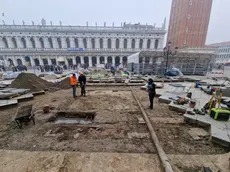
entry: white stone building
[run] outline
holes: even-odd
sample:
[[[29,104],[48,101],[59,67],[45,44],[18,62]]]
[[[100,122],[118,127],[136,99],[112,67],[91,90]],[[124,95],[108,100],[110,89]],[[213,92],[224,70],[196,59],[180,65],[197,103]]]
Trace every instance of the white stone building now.
[[[230,62],[230,42],[220,42],[222,43],[217,43],[208,45],[206,46],[215,48],[215,62],[219,64],[223,64],[229,62]]]
[[[42,25],[0,25],[0,59],[5,67],[12,65],[16,66],[21,65],[25,65],[29,67],[48,65],[64,65],[71,66],[81,64],[87,64],[89,67],[107,63],[112,64],[123,64],[127,63],[127,56],[139,51],[163,50],[164,37],[166,33],[165,28],[165,21],[161,28],[150,25],[130,24],[124,24],[119,27],[115,26],[110,27],[105,25],[103,26],[62,26],[46,25],[46,21],[42,20]]]

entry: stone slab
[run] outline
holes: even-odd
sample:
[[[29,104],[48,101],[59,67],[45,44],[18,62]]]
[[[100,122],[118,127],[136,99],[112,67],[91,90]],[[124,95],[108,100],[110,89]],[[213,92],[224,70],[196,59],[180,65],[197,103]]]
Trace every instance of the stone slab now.
[[[14,98],[12,99],[15,99],[19,101],[22,101],[28,99],[33,99],[33,97],[34,97],[32,93],[28,93]]]
[[[188,107],[189,106],[184,105],[180,105],[176,104],[173,102],[172,101],[169,105],[169,109],[173,111],[175,111],[181,113],[185,113]]]
[[[199,140],[203,137],[208,137],[210,135],[207,131],[202,128],[192,128],[188,130],[188,134],[195,140]]]
[[[230,121],[218,121],[213,119],[208,115],[200,115],[196,114],[194,115],[184,114],[184,117],[185,121],[193,122],[193,123],[209,125],[210,127],[210,131],[211,139],[212,141],[217,143],[223,146],[227,146],[226,147],[230,146]]]
[[[0,100],[0,107],[4,107],[17,104],[19,102],[16,100],[10,99],[12,100]]]
[[[45,91],[43,90],[39,91],[32,92],[33,96],[44,94],[45,94]]]

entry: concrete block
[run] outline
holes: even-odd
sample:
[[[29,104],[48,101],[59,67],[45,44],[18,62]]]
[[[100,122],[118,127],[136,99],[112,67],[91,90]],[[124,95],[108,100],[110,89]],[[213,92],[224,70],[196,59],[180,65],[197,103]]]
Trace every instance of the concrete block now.
[[[187,106],[185,105],[178,105],[173,102],[172,101],[169,105],[169,109],[173,111],[175,111],[181,113],[185,113],[187,109]]]
[[[12,100],[0,100],[0,107],[4,107],[17,104],[19,102],[16,100],[10,99]]]
[[[25,100],[32,99],[34,98],[32,97],[34,97],[32,93],[27,93],[29,94],[25,94],[14,98],[12,98],[18,100],[18,102]]]
[[[168,98],[170,97],[166,96],[163,95],[158,98],[159,103],[164,103],[168,104],[172,102],[174,100],[172,100]]]
[[[199,140],[203,138],[201,137],[208,137],[210,134],[205,130],[201,128],[192,128],[190,130],[189,128],[188,134],[195,140]]]

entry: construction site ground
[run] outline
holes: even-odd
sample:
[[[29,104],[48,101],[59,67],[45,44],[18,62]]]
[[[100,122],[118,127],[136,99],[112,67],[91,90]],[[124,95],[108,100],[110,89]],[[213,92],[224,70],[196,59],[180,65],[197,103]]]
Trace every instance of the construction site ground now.
[[[12,120],[18,107],[13,107],[1,110],[0,117],[0,165],[1,171],[5,172],[18,171],[16,172],[33,171],[62,172],[115,171],[123,172],[128,171],[162,171],[156,150],[150,136],[147,126],[141,122],[142,114],[137,103],[133,97],[129,87],[89,87],[87,90],[87,97],[79,97],[80,88],[77,89],[78,97],[73,99],[71,89],[49,92],[43,95],[37,96],[32,100],[20,103],[18,106],[28,104],[33,104],[33,111],[36,112],[35,118],[36,124],[29,123],[20,130],[16,123]],[[169,110],[167,104],[161,104],[155,99],[153,111],[148,109],[148,94],[139,87],[132,87],[150,119],[153,127],[164,150],[168,155],[174,171],[185,171],[190,172],[202,170],[203,165],[224,171],[228,171],[228,164],[229,154],[227,149],[211,142],[208,136],[203,137],[197,140],[189,135],[188,131],[193,128],[199,128],[199,126],[192,126],[184,123],[183,119],[183,115]],[[41,111],[45,104],[53,107],[53,111],[69,111],[73,112],[84,111],[93,111],[97,113],[92,124],[58,124],[47,121],[52,117],[52,113],[45,114]],[[207,131],[209,128],[201,128]]]

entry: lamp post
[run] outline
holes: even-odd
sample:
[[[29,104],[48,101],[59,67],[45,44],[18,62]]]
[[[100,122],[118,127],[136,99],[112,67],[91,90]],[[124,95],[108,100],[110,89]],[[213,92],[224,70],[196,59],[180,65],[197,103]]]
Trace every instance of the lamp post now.
[[[175,51],[174,53],[172,52],[170,48],[171,48],[171,42],[169,41],[166,46],[163,50],[164,52],[164,56],[166,56],[166,60],[165,73],[166,74],[168,67],[168,62],[169,58],[168,60],[169,56],[170,55],[176,55],[177,51],[176,51],[178,48],[179,47],[175,47]]]

